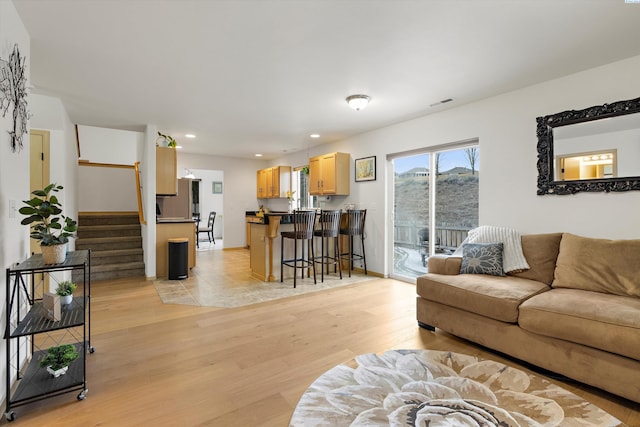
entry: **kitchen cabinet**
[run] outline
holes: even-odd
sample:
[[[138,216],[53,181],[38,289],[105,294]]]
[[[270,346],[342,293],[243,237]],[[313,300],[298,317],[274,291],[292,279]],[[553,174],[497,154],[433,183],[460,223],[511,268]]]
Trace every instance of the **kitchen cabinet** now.
[[[168,147],[156,147],[156,195],[167,195],[174,196],[178,193],[177,182],[177,158],[176,149]]]
[[[291,188],[291,166],[276,166],[257,171],[257,198],[287,198],[287,193]]]
[[[257,170],[257,189],[256,198],[267,198],[267,169]]]
[[[348,195],[350,191],[350,154],[335,152],[314,157],[309,160],[309,193],[312,195]]]

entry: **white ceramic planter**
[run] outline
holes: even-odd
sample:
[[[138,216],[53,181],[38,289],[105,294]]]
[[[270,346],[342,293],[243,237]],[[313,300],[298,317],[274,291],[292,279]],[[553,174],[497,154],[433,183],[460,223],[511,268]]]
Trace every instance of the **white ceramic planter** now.
[[[68,305],[72,303],[73,299],[73,295],[69,295],[65,296],[60,296],[60,301],[61,305]]]
[[[64,375],[67,371],[69,367],[67,366],[60,369],[54,371],[51,367],[52,366],[47,366],[47,372],[52,376],[56,378],[57,378],[62,375]]]

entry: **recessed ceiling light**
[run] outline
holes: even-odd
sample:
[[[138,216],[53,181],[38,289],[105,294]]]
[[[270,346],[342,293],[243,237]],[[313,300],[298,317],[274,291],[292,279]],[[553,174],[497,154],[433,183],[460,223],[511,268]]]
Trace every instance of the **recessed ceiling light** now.
[[[315,133],[313,134],[311,134],[310,137],[313,138],[319,138],[320,136],[319,134]]]
[[[255,157],[262,157],[262,154],[255,154]]]
[[[193,134],[185,134],[185,137],[188,138],[194,138],[197,136]]]

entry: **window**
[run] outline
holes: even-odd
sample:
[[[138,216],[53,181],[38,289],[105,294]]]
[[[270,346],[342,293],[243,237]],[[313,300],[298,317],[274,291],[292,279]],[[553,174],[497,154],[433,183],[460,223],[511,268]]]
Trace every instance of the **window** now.
[[[426,259],[433,253],[452,253],[462,242],[470,229],[478,226],[479,154],[477,140],[474,145],[464,144],[433,150],[427,149],[409,153],[390,156],[394,172],[393,199],[393,233],[394,243],[392,275],[398,278],[414,279],[420,275],[426,273]]]
[[[309,209],[317,207],[317,196],[309,196],[309,181],[308,166],[302,166],[294,168],[292,176],[293,205],[294,209]]]

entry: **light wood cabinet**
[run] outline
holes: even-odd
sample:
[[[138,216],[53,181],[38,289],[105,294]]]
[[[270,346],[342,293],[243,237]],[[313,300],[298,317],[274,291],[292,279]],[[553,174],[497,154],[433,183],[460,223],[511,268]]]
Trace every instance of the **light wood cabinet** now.
[[[291,188],[291,166],[277,166],[257,171],[257,198],[283,198],[287,197],[287,193]]]
[[[162,147],[156,147],[156,195],[177,195],[177,157],[175,148]]]
[[[311,195],[348,195],[350,191],[350,154],[335,152],[314,157],[309,160],[309,191]]]
[[[257,170],[257,192],[256,194],[257,198],[267,198],[267,190],[269,186],[267,184],[267,169]]]

